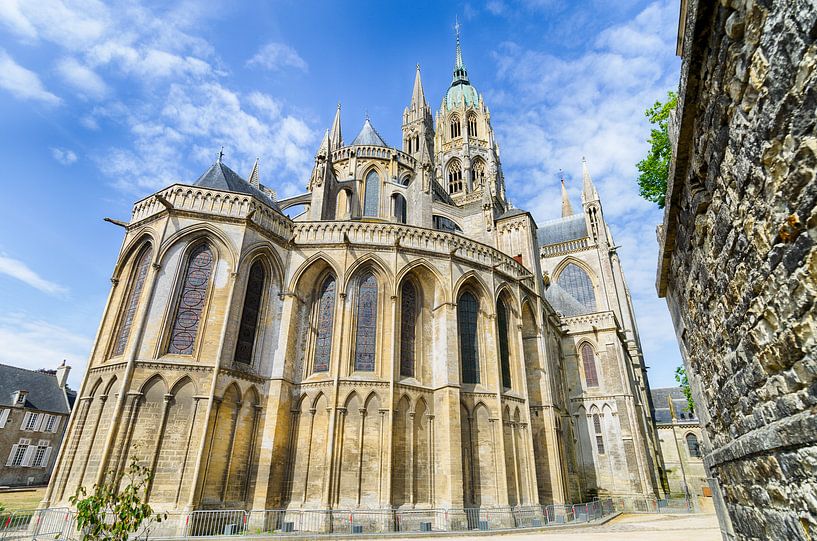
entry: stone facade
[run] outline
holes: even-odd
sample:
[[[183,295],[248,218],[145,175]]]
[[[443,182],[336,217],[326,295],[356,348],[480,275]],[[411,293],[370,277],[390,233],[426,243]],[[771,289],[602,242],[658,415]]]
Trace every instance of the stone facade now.
[[[685,1],[678,47],[683,59],[678,107],[670,130],[674,145],[664,223],[659,230],[660,253],[657,291],[667,299],[702,423],[705,463],[714,482],[713,489],[724,497],[719,516],[726,539],[812,539],[817,525],[817,415],[817,360],[815,356],[815,297],[817,293],[817,214],[815,210],[817,158],[817,6],[809,1],[772,2],[735,0],[718,2]]]
[[[0,486],[42,486],[49,482],[67,426],[70,412],[77,394],[68,388],[66,382],[70,368],[63,363],[57,370],[33,371],[6,365],[0,365],[0,460],[4,461],[0,469]]]
[[[321,144],[304,194],[278,201],[259,181],[257,166],[245,181],[219,160],[192,185],[175,184],[136,203],[113,275],[113,285],[59,466],[43,505],[63,505],[79,485],[90,485],[134,456],[155,471],[148,501],[158,509],[493,509],[584,500],[596,495],[656,495],[660,490],[660,461],[650,414],[647,384],[630,304],[597,197],[588,202],[588,223],[579,213],[581,250],[541,252],[537,226],[529,213],[509,207],[488,108],[467,77],[458,42],[454,78],[434,121],[417,70],[411,100],[403,115],[403,150],[387,147],[368,118],[351,144],[343,141],[339,111]],[[559,281],[559,260],[586,260],[578,277],[585,305],[565,288],[553,303],[547,300],[542,265]],[[304,210],[292,220],[281,212],[299,206]]]

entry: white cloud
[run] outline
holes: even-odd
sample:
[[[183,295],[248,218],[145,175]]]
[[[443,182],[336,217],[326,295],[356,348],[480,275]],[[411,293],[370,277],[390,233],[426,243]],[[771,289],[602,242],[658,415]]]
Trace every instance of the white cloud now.
[[[93,98],[101,98],[109,92],[107,86],[100,76],[96,74],[93,70],[82,64],[75,59],[70,57],[64,59],[58,63],[57,70],[66,82],[83,94]]]
[[[38,101],[51,105],[55,105],[60,103],[60,98],[45,89],[38,75],[16,63],[12,57],[4,50],[0,48],[0,88],[4,88],[16,97],[20,99]]]
[[[288,68],[293,68],[304,72],[308,71],[308,66],[305,60],[291,46],[281,43],[272,42],[263,46],[247,63],[248,66],[258,66],[273,71],[279,71]]]
[[[487,92],[486,100],[493,108],[492,119],[503,149],[503,166],[510,195],[522,207],[528,208],[539,222],[560,216],[558,170],[564,168],[574,209],[579,208],[581,187],[581,158],[585,155],[602,200],[606,220],[611,226],[634,302],[646,358],[660,384],[672,385],[671,369],[680,362],[674,332],[663,300],[657,298],[654,288],[657,257],[655,227],[661,220],[662,212],[638,195],[636,164],[646,152],[649,127],[643,113],[646,108],[677,85],[678,62],[673,55],[678,6],[668,0],[657,0],[627,23],[609,27],[601,32],[589,51],[573,58],[559,57],[511,43],[502,43],[495,52],[499,92]]]
[[[89,355],[92,342],[90,337],[77,334],[65,328],[23,313],[7,313],[0,315],[0,342],[3,346],[0,356],[0,362],[23,368],[34,370],[43,368],[54,369],[65,359],[73,369],[69,375],[69,385],[77,390],[82,377],[82,370]]]
[[[68,292],[67,288],[43,278],[30,268],[23,262],[0,253],[0,274],[4,274],[21,281],[45,293],[56,295],[63,295]]]
[[[62,149],[55,147],[50,148],[53,159],[64,165],[70,165],[77,161],[78,157],[77,157],[76,153],[69,149]]]

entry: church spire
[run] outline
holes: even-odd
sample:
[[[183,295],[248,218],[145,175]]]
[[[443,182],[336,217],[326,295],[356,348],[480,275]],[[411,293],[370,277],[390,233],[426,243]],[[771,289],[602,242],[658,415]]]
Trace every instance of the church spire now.
[[[341,129],[341,119],[340,121],[341,105],[339,101],[337,108],[330,132],[330,137],[331,147],[333,150],[339,148],[343,146],[343,141]]]
[[[419,62],[416,67],[416,71],[414,84],[412,94],[412,98],[409,106],[409,110],[414,110],[418,111],[427,105],[421,80],[420,67]]]
[[[595,186],[591,178],[585,158],[583,156],[582,161],[583,183],[583,189],[582,198],[584,202],[588,202],[596,200],[599,200],[599,196]]]
[[[452,86],[462,82],[468,82],[467,70],[463,62],[460,40],[460,25],[458,19],[455,25],[456,37],[456,42],[455,63],[453,75]]]
[[[573,211],[566,188],[565,183],[564,175],[562,173],[561,184],[562,208],[562,217],[567,217],[573,215]]]
[[[257,157],[255,161],[254,165],[247,181],[253,186],[260,189],[259,166],[259,158]]]

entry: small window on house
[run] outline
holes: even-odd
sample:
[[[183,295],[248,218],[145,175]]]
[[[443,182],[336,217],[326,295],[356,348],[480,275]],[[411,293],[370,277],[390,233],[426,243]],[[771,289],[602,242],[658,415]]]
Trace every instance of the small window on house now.
[[[23,430],[28,431],[33,431],[35,430],[40,419],[40,413],[29,413],[24,417],[23,424]]]
[[[50,453],[50,449],[49,442],[45,440],[41,440],[36,448],[31,465],[33,467],[46,467],[47,463]]]
[[[11,452],[7,461],[7,466],[17,467],[24,465],[24,461],[28,452],[30,444],[30,439],[21,439],[18,444],[13,445]]]
[[[48,432],[55,433],[58,419],[58,417],[54,415],[48,415],[45,423],[44,432]]]

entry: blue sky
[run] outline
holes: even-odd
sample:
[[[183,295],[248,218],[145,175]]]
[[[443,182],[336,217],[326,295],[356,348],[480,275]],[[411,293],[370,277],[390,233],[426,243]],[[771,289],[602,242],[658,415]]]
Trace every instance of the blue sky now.
[[[192,182],[210,165],[222,144],[226,163],[246,177],[255,158],[260,157],[261,181],[285,196],[303,191],[320,137],[341,101],[345,139],[352,140],[367,113],[388,143],[399,147],[402,111],[410,97],[416,63],[420,63],[426,95],[435,111],[449,83],[454,59],[453,25],[457,16],[462,26],[463,55],[472,83],[484,95],[500,145],[508,192],[515,206],[529,209],[539,223],[560,215],[558,171],[563,168],[575,207],[579,202],[582,155],[587,159],[615,237],[633,297],[653,387],[675,385],[672,373],[681,360],[664,301],[656,298],[654,287],[657,252],[655,229],[663,213],[637,196],[635,163],[645,154],[648,128],[642,111],[677,85],[679,62],[674,53],[679,1],[559,0],[423,2],[189,1],[3,0],[0,4],[0,154],[3,160],[0,207],[0,362],[33,368],[54,367],[65,357],[74,368],[70,382],[78,386],[110,287],[109,280],[122,238],[122,230],[101,220],[105,216],[127,220],[133,202],[172,182]]]

